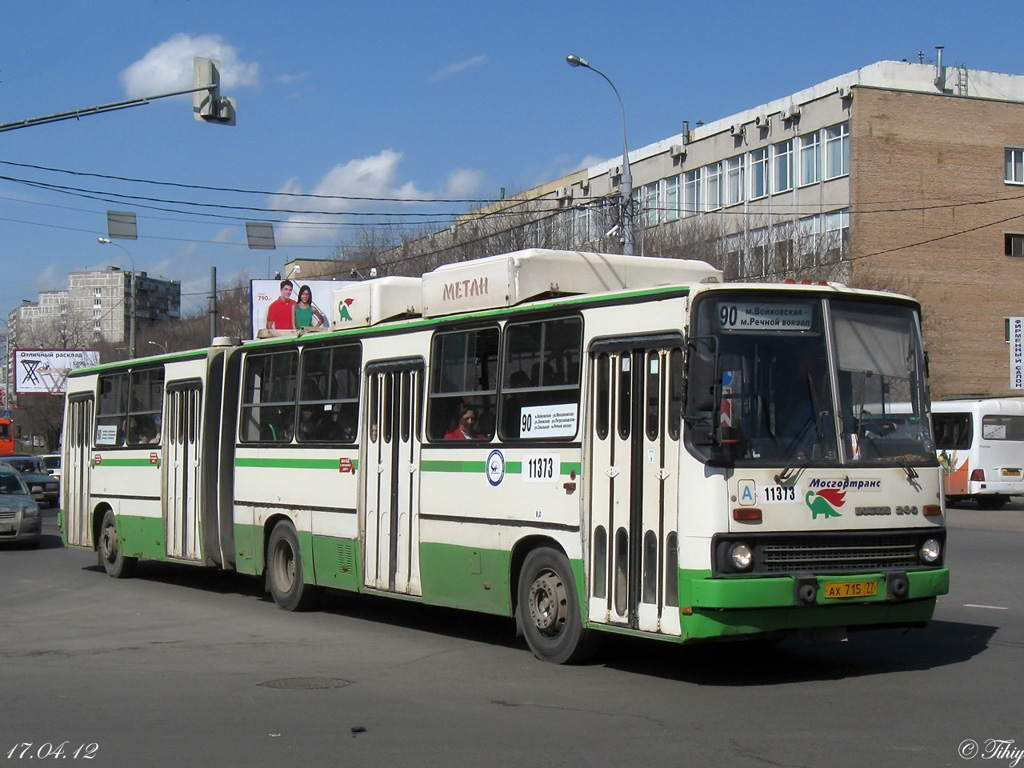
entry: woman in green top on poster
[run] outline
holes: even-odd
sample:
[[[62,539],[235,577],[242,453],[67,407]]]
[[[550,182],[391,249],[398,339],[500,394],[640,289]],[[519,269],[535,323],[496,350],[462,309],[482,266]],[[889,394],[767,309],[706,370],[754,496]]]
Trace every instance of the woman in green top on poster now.
[[[326,319],[313,302],[311,288],[307,285],[302,285],[299,291],[297,303],[293,307],[294,328],[321,327],[326,324]]]

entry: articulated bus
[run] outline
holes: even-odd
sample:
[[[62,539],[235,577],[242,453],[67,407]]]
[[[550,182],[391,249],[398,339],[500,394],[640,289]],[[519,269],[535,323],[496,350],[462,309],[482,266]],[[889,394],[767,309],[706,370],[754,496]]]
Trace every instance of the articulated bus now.
[[[704,262],[533,249],[440,267],[420,278],[382,277],[336,290],[330,330],[274,333],[252,341],[218,338],[210,348],[72,371],[66,401],[62,527],[66,545],[94,549],[110,576],[127,577],[141,558],[186,563],[261,576],[281,609],[303,609],[324,588],[376,594],[512,617],[536,657],[558,663],[583,659],[604,631],[682,642],[890,626],[924,626],[948,585],[941,473],[933,445],[918,304],[909,298],[834,285],[728,284]],[[882,430],[891,403],[911,404],[897,432]]]

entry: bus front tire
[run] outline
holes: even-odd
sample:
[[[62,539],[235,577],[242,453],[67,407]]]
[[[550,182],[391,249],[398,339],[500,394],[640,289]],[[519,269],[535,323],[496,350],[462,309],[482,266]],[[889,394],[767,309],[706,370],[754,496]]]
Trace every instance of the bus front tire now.
[[[570,563],[563,553],[550,547],[539,547],[528,554],[523,564],[518,585],[517,619],[530,649],[538,659],[560,664],[583,661],[595,652],[597,637],[583,626],[578,596]]]
[[[293,525],[287,521],[281,521],[273,529],[267,546],[267,581],[274,600],[281,609],[289,611],[302,611],[313,607],[316,596],[314,586],[304,583],[301,552],[296,531]]]
[[[116,525],[116,519],[112,510],[107,510],[102,520],[97,550],[99,563],[105,570],[108,575],[114,578],[126,578],[132,576],[139,558],[124,555]]]

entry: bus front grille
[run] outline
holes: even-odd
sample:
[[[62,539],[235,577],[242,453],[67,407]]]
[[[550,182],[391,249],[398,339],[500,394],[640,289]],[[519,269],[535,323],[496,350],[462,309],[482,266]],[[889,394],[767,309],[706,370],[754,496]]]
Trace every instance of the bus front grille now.
[[[761,572],[786,572],[801,571],[821,573],[826,572],[871,571],[913,568],[919,566],[918,551],[921,535],[917,533],[865,537],[829,536],[763,543],[758,547]]]

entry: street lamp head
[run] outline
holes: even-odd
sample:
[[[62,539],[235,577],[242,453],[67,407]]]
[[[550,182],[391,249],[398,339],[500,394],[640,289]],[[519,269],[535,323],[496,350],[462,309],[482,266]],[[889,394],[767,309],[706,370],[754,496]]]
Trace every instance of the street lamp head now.
[[[589,68],[589,63],[585,60],[575,55],[570,54],[565,58],[568,64],[573,67],[579,67],[581,66]]]
[[[108,244],[112,241],[108,238],[102,237],[98,237],[97,239],[98,243],[104,244]]]

